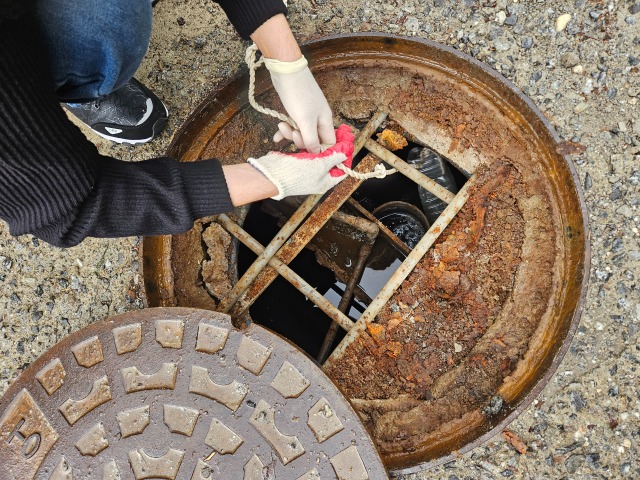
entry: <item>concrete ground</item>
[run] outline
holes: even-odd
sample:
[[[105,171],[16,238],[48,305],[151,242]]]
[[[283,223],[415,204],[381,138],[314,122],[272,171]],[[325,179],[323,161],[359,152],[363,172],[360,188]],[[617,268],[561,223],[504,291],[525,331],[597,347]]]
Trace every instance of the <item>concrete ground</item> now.
[[[567,356],[539,398],[509,428],[529,447],[525,455],[519,453],[500,435],[449,464],[406,478],[429,479],[549,478],[553,479],[640,478],[638,447],[640,432],[640,390],[638,386],[640,307],[636,276],[640,270],[639,202],[640,196],[640,4],[635,0],[603,1],[591,0],[520,1],[508,0],[388,0],[384,2],[341,0],[290,0],[290,21],[300,41],[330,34],[364,31],[376,31],[422,37],[453,46],[492,66],[524,91],[545,114],[563,138],[586,146],[584,153],[574,156],[590,212],[592,251],[591,282],[582,320]],[[30,237],[11,238],[4,223],[0,225],[0,297],[1,335],[0,394],[28,364],[69,333],[108,316],[144,306],[135,293],[140,282],[137,238],[106,240],[88,239],[80,246],[66,250],[51,247]],[[218,6],[208,0],[160,0],[156,6],[152,44],[137,77],[154,89],[167,104],[172,114],[167,132],[149,146],[135,148],[114,146],[91,136],[103,153],[135,162],[164,152],[174,132],[209,91],[240,68],[245,46],[230,27]],[[556,19],[564,13],[572,16],[565,30],[556,32]]]

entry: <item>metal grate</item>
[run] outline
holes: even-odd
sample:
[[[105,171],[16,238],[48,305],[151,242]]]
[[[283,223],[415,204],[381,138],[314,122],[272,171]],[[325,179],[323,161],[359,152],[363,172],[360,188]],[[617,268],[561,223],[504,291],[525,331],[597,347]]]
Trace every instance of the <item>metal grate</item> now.
[[[310,195],[291,217],[268,245],[264,247],[225,214],[218,216],[219,223],[240,241],[259,256],[219,305],[217,310],[237,316],[243,315],[278,275],[282,276],[330,317],[334,322],[327,335],[319,356],[320,362],[325,359],[338,327],[342,327],[348,333],[328,358],[325,365],[329,365],[339,359],[347,347],[366,326],[373,321],[398,288],[429,250],[469,198],[469,192],[476,183],[476,174],[472,175],[459,192],[455,195],[370,138],[387,117],[388,113],[379,109],[367,124],[357,135],[355,141],[354,156],[364,148],[370,153],[355,167],[356,172],[368,173],[382,160],[413,181],[448,204],[446,208],[394,273],[355,323],[345,314],[369,253],[368,242],[363,243],[356,265],[339,306],[335,307],[304,280],[287,266],[304,248],[318,232],[332,217],[338,221],[349,222],[348,216],[337,211],[347,201],[362,213],[364,209],[351,197],[363,181],[350,177],[344,180],[320,203],[322,195]],[[368,216],[377,228],[384,228],[376,219]],[[375,238],[377,231],[368,232]]]

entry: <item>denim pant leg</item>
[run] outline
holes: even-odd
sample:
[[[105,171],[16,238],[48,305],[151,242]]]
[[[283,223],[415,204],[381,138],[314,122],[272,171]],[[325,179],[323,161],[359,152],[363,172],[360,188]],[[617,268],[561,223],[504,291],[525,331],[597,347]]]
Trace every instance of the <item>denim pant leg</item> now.
[[[76,102],[93,100],[108,94],[122,86],[133,76],[144,56],[149,44],[151,30],[152,12],[151,0],[36,0],[35,5],[36,20],[45,43],[57,94],[61,101]]]

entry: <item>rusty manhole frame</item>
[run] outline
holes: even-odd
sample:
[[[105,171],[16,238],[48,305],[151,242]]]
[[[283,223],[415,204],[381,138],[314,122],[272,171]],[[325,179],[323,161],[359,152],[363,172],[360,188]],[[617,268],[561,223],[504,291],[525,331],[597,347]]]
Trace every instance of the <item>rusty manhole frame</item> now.
[[[408,59],[453,72],[463,68],[470,69],[462,76],[468,81],[471,76],[479,78],[475,85],[481,85],[496,98],[498,93],[503,99],[495,101],[505,110],[516,110],[522,121],[530,126],[531,132],[551,152],[560,140],[550,124],[532,102],[510,82],[482,63],[451,48],[421,39],[388,36],[383,34],[358,34],[354,35],[338,35],[314,41],[305,46],[311,59],[320,57],[326,62],[348,56],[350,51],[334,49],[335,44],[364,46],[360,52],[375,56],[377,47]],[[556,153],[556,157],[566,171],[555,173],[563,179],[555,178],[556,182],[564,181],[571,183],[566,192],[580,207],[580,212],[564,212],[575,217],[572,232],[567,232],[573,249],[581,252],[581,257],[572,259],[577,263],[570,294],[575,301],[574,309],[568,308],[569,316],[560,320],[564,323],[558,333],[565,340],[559,344],[555,342],[539,368],[543,372],[524,396],[520,395],[484,428],[485,433],[472,438],[452,453],[412,466],[405,466],[392,470],[395,474],[413,473],[447,461],[483,443],[501,430],[514,419],[536,398],[552,376],[567,350],[579,321],[588,282],[590,250],[586,207],[575,168],[569,158]],[[246,102],[246,84],[233,79],[216,93],[215,100],[209,103],[205,102],[192,116],[176,136],[170,148],[170,154],[183,159],[191,150],[203,147],[199,134],[205,127],[214,132],[232,118]],[[144,240],[143,259],[146,295],[150,306],[175,304],[171,254],[171,237],[152,237]],[[302,222],[318,199],[311,197],[293,218],[292,222]],[[218,217],[228,230],[236,236],[245,236],[241,230],[227,215]],[[264,76],[258,78],[256,91],[258,95],[271,88]],[[266,248],[260,270],[280,247]],[[332,318],[347,327],[352,321],[334,311]],[[367,144],[368,150],[376,149],[379,156],[386,156],[370,139]],[[356,145],[362,148],[368,136],[362,135]],[[288,233],[279,240],[281,245],[296,228],[289,228]],[[350,179],[342,183],[336,190],[347,190]],[[445,218],[436,228],[443,230],[447,223]],[[233,301],[223,303],[225,309],[231,308]],[[425,56],[420,52],[421,47],[432,56]],[[280,265],[278,270],[286,272],[288,267]],[[373,126],[378,119],[374,118],[369,126]],[[373,51],[366,49],[374,44]],[[211,307],[205,304],[196,307]],[[185,158],[190,162],[196,158]],[[577,238],[572,241],[571,234]]]

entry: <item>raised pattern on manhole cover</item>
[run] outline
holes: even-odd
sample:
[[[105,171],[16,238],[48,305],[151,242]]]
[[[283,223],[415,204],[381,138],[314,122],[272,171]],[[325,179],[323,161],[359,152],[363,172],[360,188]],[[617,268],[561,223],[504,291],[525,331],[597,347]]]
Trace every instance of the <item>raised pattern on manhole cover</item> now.
[[[36,376],[37,379],[49,395],[51,395],[63,385],[66,373],[59,359],[57,358],[53,360],[39,372]]]
[[[103,361],[104,359],[101,343],[97,336],[88,339],[72,347],[71,349],[75,357],[78,364],[87,368],[89,368]]]
[[[122,438],[126,438],[133,435],[143,433],[144,431],[150,423],[150,409],[149,405],[118,412],[116,416]]]
[[[295,398],[302,394],[309,385],[309,381],[292,365],[288,362],[285,361],[271,384],[284,398]]]
[[[334,385],[309,358],[288,342],[255,324],[240,332],[232,326],[227,316],[211,312],[179,309],[152,309],[125,314],[93,325],[68,337],[27,369],[0,400],[0,479],[64,479],[95,478],[104,480],[163,479],[211,480],[215,478],[257,480],[271,478],[299,480],[388,478],[382,462],[358,417]]]
[[[142,341],[142,327],[140,323],[136,323],[129,325],[118,327],[113,329],[113,334],[117,353],[122,354],[132,352],[138,348]]]

